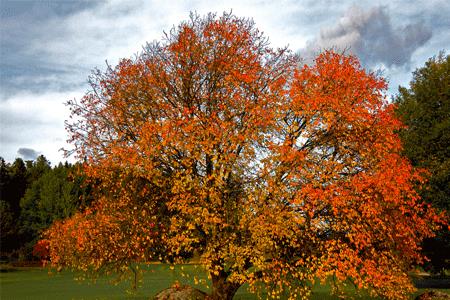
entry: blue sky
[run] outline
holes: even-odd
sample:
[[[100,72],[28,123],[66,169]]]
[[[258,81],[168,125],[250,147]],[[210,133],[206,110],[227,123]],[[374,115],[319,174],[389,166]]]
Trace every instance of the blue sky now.
[[[427,59],[444,49],[449,54],[450,41],[450,1],[444,0],[411,1],[403,0],[379,1],[324,1],[320,0],[262,1],[206,1],[202,0],[182,1],[91,1],[57,0],[50,1],[0,0],[0,156],[11,162],[16,157],[31,159],[42,153],[54,163],[65,160],[58,149],[71,147],[64,143],[67,137],[64,127],[64,120],[68,118],[68,110],[63,103],[72,98],[80,99],[88,89],[87,78],[93,68],[104,68],[106,59],[113,66],[121,58],[130,57],[139,52],[145,43],[161,39],[163,32],[189,17],[189,11],[195,11],[201,15],[211,12],[233,11],[237,16],[253,18],[257,27],[265,33],[275,48],[288,45],[290,49],[301,54],[307,61],[321,49],[332,47],[346,49],[359,57],[366,68],[372,70],[381,70],[390,83],[389,97],[395,93],[399,85],[407,86],[413,70],[422,66]]]

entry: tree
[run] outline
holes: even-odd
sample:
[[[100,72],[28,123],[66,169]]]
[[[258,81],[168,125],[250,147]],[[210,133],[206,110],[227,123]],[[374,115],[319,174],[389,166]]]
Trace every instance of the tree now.
[[[6,163],[3,158],[0,158],[0,192],[2,227],[1,240],[0,244],[1,255],[4,256],[10,255],[12,251],[20,247],[21,240],[19,236],[18,227],[18,223],[13,221],[18,219],[20,215],[20,199],[24,194],[28,184],[27,177],[27,171],[26,166],[22,159],[18,158],[11,164]]]
[[[8,202],[5,201],[0,199],[0,214],[1,218],[0,223],[1,224],[0,231],[0,235],[2,243],[7,240],[7,238],[14,232],[15,226],[14,228],[13,217],[13,213],[12,213]]]
[[[0,214],[1,218],[0,222],[1,226],[0,231],[1,243],[0,241],[2,255],[4,251],[5,245],[8,241],[8,237],[14,232],[15,227],[13,222],[14,216],[11,210],[10,206],[10,202],[6,200],[5,194],[7,194],[9,184],[11,180],[9,172],[9,167],[6,163],[2,157],[0,157]]]
[[[442,221],[432,208],[422,203],[412,185],[422,178],[401,155],[401,143],[395,132],[402,126],[383,96],[386,86],[384,80],[364,71],[354,57],[327,51],[317,57],[313,66],[299,67],[301,60],[286,49],[273,50],[252,21],[225,14],[217,19],[213,14],[203,18],[195,15],[168,33],[163,41],[147,45],[143,53],[134,59],[126,59],[104,73],[96,71],[90,81],[92,89],[80,102],[69,102],[74,119],[67,126],[78,156],[85,161],[85,171],[95,185],[97,199],[89,209],[53,226],[45,236],[52,264],[96,272],[116,270],[135,270],[136,264],[158,258],[177,262],[187,253],[197,251],[212,281],[211,299],[231,299],[241,285],[247,282],[254,291],[263,284],[271,297],[284,296],[308,298],[314,279],[332,276],[341,284],[350,279],[357,287],[391,299],[404,299],[413,288],[406,274],[410,264],[421,260],[418,244],[424,237],[429,237]]]
[[[27,161],[27,170],[28,176],[27,176],[29,184],[31,184],[40,179],[42,175],[50,170],[51,170],[51,164],[44,155],[40,155],[33,161]]]
[[[69,178],[76,168],[68,164],[64,165],[61,163],[52,169],[48,164],[41,163],[46,161],[43,155],[41,159],[37,159],[33,166],[30,167],[29,172],[36,175],[35,179],[29,186],[20,202],[21,210],[20,219],[20,231],[24,238],[24,243],[26,255],[31,259],[32,247],[40,237],[41,232],[46,229],[56,220],[64,219],[73,215],[80,206],[81,202],[85,195],[79,187],[83,183]],[[44,165],[48,166],[43,168]]]
[[[0,204],[1,226],[1,256],[10,259],[34,259],[31,255],[33,245],[40,237],[41,232],[46,229],[56,220],[70,217],[80,206],[85,207],[89,202],[90,186],[84,183],[84,175],[78,172],[74,175],[75,171],[81,167],[80,165],[60,164],[52,169],[48,160],[42,155],[35,160],[24,161],[18,157],[12,164],[7,163],[0,156]]]
[[[401,87],[395,101],[398,106],[396,112],[407,127],[401,130],[400,134],[404,147],[404,153],[415,167],[424,168],[429,171],[427,185],[419,191],[423,199],[444,211],[450,212],[450,86],[450,57],[442,52],[436,57],[431,58],[424,66],[415,71],[409,89]],[[450,268],[450,232],[444,228],[436,238],[427,240],[424,244],[425,253],[431,260],[431,265],[439,271],[445,268]]]
[[[26,166],[24,162],[21,158],[16,158],[15,160],[9,168],[9,173],[10,179],[4,194],[1,195],[8,201],[13,212],[15,218],[19,216],[20,212],[20,200],[23,196],[26,190],[28,182],[27,174],[27,170]]]

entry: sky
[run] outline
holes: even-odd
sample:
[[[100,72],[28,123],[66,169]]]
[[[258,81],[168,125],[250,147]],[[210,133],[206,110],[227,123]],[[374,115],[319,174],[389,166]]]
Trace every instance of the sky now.
[[[0,156],[11,163],[17,156],[30,161],[43,153],[53,164],[67,160],[74,162],[74,157],[64,158],[61,148],[70,149],[63,123],[69,116],[69,109],[63,104],[68,100],[81,98],[89,89],[87,79],[94,68],[105,69],[106,64],[115,65],[122,58],[132,57],[141,51],[146,42],[161,40],[163,31],[167,31],[189,17],[190,11],[203,15],[213,11],[219,14],[231,11],[239,17],[252,18],[259,29],[265,33],[273,47],[288,47],[299,54],[308,62],[321,50],[333,47],[355,54],[367,70],[380,71],[389,83],[388,98],[394,96],[399,85],[408,86],[413,71],[443,49],[448,55],[450,46],[450,0],[426,0],[420,1],[402,0],[376,1],[270,0],[239,0],[217,1],[195,0],[178,1],[136,0],[118,1],[56,0],[50,1],[0,0]]]

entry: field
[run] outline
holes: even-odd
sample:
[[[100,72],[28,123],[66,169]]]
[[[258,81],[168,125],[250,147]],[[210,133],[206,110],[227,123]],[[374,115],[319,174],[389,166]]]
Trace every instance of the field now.
[[[177,280],[182,284],[190,284],[194,286],[194,276],[200,279],[207,279],[204,273],[198,266],[192,265],[177,266],[174,270],[170,269],[168,265],[155,264],[149,266],[149,271],[144,275],[144,279],[141,285],[136,292],[132,292],[130,288],[130,284],[124,282],[117,285],[113,285],[109,282],[112,278],[101,277],[95,284],[90,281],[75,281],[73,273],[67,271],[49,274],[47,269],[39,268],[2,268],[0,275],[0,296],[1,300],[18,299],[118,299],[149,299],[158,292],[170,286]],[[312,299],[339,299],[338,297],[330,296],[330,290],[329,286],[318,286],[314,287]],[[256,297],[248,292],[244,286],[238,292],[234,299],[255,299]],[[207,291],[206,285],[197,285],[196,287],[201,289]],[[181,267],[184,273],[190,277],[189,278],[181,276]],[[443,289],[448,293],[450,293],[450,289]]]

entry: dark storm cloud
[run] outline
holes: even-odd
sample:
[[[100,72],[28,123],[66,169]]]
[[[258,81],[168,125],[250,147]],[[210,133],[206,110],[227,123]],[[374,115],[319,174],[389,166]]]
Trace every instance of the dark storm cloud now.
[[[25,160],[35,160],[40,154],[41,153],[36,151],[36,150],[29,148],[19,148],[17,152],[17,154],[23,158]]]
[[[88,7],[96,5],[99,1],[78,0],[74,1],[66,0],[59,0],[55,1],[49,0],[45,1],[27,0],[3,0],[1,5],[0,16],[1,18],[16,17],[25,15],[29,17],[30,15],[41,18],[48,18],[56,15],[61,16],[68,15],[80,10],[84,10]]]
[[[421,22],[417,22],[400,27],[393,27],[387,8],[381,7],[375,7],[366,11],[359,7],[355,6],[347,11],[339,20],[337,24],[331,27],[326,28],[322,28],[319,37],[309,42],[306,48],[303,52],[304,56],[310,56],[321,50],[329,48],[336,48],[342,50],[348,50],[358,56],[365,65],[375,65],[381,63],[388,67],[408,65],[415,50],[424,45],[432,36],[432,31]]]

